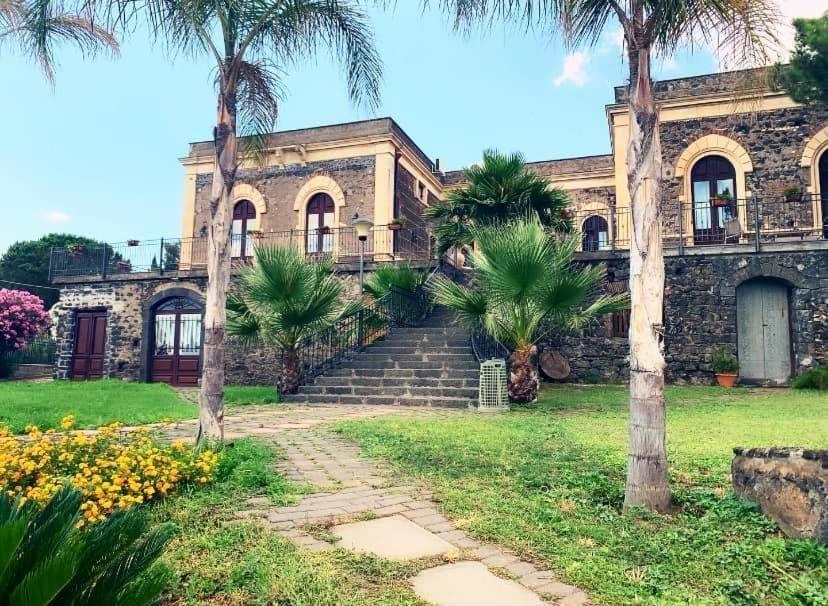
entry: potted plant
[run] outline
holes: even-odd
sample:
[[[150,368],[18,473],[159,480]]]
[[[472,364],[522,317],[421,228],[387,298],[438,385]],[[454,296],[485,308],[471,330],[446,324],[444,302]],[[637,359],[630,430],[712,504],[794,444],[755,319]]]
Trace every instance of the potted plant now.
[[[791,187],[784,190],[783,193],[786,202],[791,203],[800,201],[802,198],[802,192],[800,188],[796,187]]]
[[[320,227],[319,228],[319,232],[323,235],[327,235],[331,234],[332,230],[333,229],[329,226],[324,225]]]
[[[712,206],[717,207],[721,207],[728,206],[732,200],[732,196],[727,188],[724,191],[711,198]]]
[[[712,361],[718,384],[723,387],[731,388],[735,385],[738,375],[739,364],[736,356],[728,350],[720,349],[714,353]]]
[[[79,256],[86,251],[86,246],[81,243],[73,243],[68,246],[69,255],[74,256]]]
[[[119,260],[115,262],[115,267],[117,270],[124,271],[130,271],[131,269],[131,263],[128,261],[123,260]]]
[[[139,245],[140,243],[140,241],[136,239],[130,239],[128,240],[127,241],[127,245],[130,247],[135,247]]]
[[[251,230],[247,230],[247,236],[250,237],[257,239],[257,240],[262,238],[263,236],[263,232],[262,230],[254,229],[249,229]]]
[[[404,225],[406,221],[402,218],[394,218],[389,222],[388,227],[389,230],[394,231],[400,230]]]

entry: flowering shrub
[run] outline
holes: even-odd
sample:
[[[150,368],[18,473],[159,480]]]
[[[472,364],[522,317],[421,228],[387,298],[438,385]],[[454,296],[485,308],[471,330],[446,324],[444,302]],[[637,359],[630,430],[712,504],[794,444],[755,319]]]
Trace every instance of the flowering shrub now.
[[[210,450],[197,451],[179,441],[166,446],[155,442],[146,429],[138,429],[121,436],[119,431],[120,425],[116,423],[101,428],[95,433],[76,431],[58,435],[52,430],[41,432],[37,426],[27,426],[27,436],[14,436],[5,429],[0,429],[0,489],[12,496],[19,496],[23,502],[32,500],[43,505],[65,484],[69,483],[81,492],[83,499],[81,509],[83,516],[80,525],[105,520],[113,511],[162,498],[184,483],[206,484],[210,482],[219,456]],[[63,419],[60,426],[67,431],[73,427],[74,419],[70,416]]]
[[[49,327],[50,321],[41,299],[35,295],[25,291],[0,289],[0,354],[24,348],[29,341]]]

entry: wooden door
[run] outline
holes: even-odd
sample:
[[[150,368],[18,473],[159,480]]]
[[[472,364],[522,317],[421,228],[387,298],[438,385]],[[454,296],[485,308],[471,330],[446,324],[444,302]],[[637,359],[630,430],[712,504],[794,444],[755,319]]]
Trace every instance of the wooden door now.
[[[708,156],[697,162],[692,171],[693,224],[695,244],[724,244],[726,236],[725,223],[737,216],[737,193],[735,187],[735,170],[729,161],[719,156]],[[712,201],[719,196],[729,197],[730,201],[723,205],[717,205]]]
[[[151,367],[150,377],[153,382],[163,382],[178,386],[197,386],[200,375],[201,347],[202,343],[202,311],[196,304],[185,298],[174,298],[164,302],[155,310]]]
[[[313,196],[307,205],[306,228],[306,253],[312,255],[333,253],[333,228],[335,213],[335,205],[333,199],[325,193],[320,193]]]
[[[77,312],[76,319],[75,341],[73,350],[72,375],[73,380],[102,379],[106,338],[106,328],[107,320],[105,310]]]
[[[791,377],[791,351],[788,288],[778,281],[758,279],[744,283],[737,290],[737,325],[741,379],[750,382],[785,384]]]

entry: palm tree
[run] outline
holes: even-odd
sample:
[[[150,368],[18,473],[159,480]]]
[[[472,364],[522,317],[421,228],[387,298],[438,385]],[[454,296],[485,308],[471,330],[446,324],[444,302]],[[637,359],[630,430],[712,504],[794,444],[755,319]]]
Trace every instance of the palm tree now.
[[[572,258],[580,242],[579,234],[550,232],[536,217],[516,219],[501,225],[471,226],[470,231],[477,249],[470,255],[475,272],[473,288],[467,288],[441,276],[435,276],[432,286],[436,302],[455,310],[461,320],[469,325],[482,327],[511,350],[509,392],[510,399],[517,402],[532,402],[538,395],[537,342],[554,331],[577,330],[600,315],[628,307],[627,294],[595,295],[596,291],[605,278],[605,267],[600,265],[589,266],[572,264]]]
[[[776,41],[777,14],[773,0],[439,0],[439,4],[451,13],[458,27],[465,28],[495,18],[522,21],[560,29],[567,45],[595,45],[609,24],[616,20],[623,31],[630,76],[629,107],[629,132],[626,161],[632,223],[630,255],[631,328],[630,333],[630,428],[628,466],[624,508],[639,507],[661,512],[669,511],[671,503],[666,446],[666,410],[664,396],[663,314],[664,270],[662,239],[662,162],[658,114],[651,73],[652,55],[670,56],[683,43],[718,46],[729,66],[768,65],[770,51]]]
[[[19,49],[39,64],[48,81],[54,84],[55,76],[55,43],[63,41],[72,43],[85,54],[93,54],[102,49],[107,49],[117,54],[119,47],[117,41],[111,33],[96,23],[87,15],[66,6],[65,2],[44,0],[0,0],[0,44],[9,41],[16,45]]]
[[[301,378],[300,350],[306,338],[335,323],[339,318],[353,310],[355,304],[344,304],[345,284],[333,273],[333,260],[329,257],[310,259],[294,247],[262,246],[255,249],[256,263],[241,270],[238,287],[232,290],[227,300],[228,319],[227,326],[228,333],[237,337],[246,345],[263,345],[279,348],[282,353],[282,371],[278,387],[282,394],[297,393]]]
[[[213,132],[215,159],[209,203],[211,221],[208,229],[207,284],[204,323],[204,348],[198,437],[223,438],[223,405],[226,304],[230,275],[231,245],[231,198],[239,166],[239,152],[262,159],[267,132],[273,131],[283,90],[280,79],[283,70],[316,55],[319,47],[328,47],[344,64],[349,95],[354,102],[363,103],[372,109],[378,107],[381,64],[366,17],[352,0],[99,0],[116,23],[129,23],[134,17],[147,16],[152,30],[171,47],[183,52],[211,57],[215,63],[217,95],[217,119]]]
[[[434,231],[437,241],[438,254],[442,255],[453,247],[469,246],[472,242],[469,226],[473,224],[483,225],[502,222],[525,215],[527,211],[532,211],[544,225],[562,231],[567,231],[570,226],[565,214],[569,201],[567,194],[561,190],[552,187],[549,180],[526,168],[525,159],[521,153],[504,154],[494,150],[484,150],[482,164],[463,169],[467,184],[449,192],[445,204],[429,207],[424,213],[425,218],[437,221]]]

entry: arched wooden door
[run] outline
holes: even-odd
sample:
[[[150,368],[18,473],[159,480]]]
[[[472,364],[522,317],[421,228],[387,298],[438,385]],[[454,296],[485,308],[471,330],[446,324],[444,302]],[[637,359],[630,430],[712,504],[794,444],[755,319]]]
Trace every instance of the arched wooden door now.
[[[163,382],[178,386],[197,386],[200,373],[202,341],[202,309],[197,303],[185,297],[175,297],[161,302],[155,308],[153,316],[153,337],[150,381]]]
[[[333,234],[332,230],[335,216],[335,205],[333,199],[325,193],[319,193],[314,195],[308,203],[306,222],[306,253],[311,254],[321,254],[333,252]]]
[[[592,252],[609,249],[608,226],[607,221],[602,216],[592,216],[585,220],[582,226],[583,237],[582,242],[583,251],[588,252]]]
[[[735,186],[735,170],[732,164],[724,157],[712,155],[703,158],[696,163],[691,172],[692,186],[694,243],[699,244],[724,244],[726,232],[725,226],[726,222],[737,217],[737,192]]]
[[[240,200],[234,207],[233,212],[232,235],[232,258],[248,258],[253,256],[253,245],[247,232],[257,229],[257,219],[255,206],[249,200]]]
[[[737,321],[738,355],[740,363],[740,379],[749,382],[779,384],[784,384],[790,379],[792,368],[789,299],[789,291],[785,284],[777,280],[759,278],[744,283],[737,288]]]

